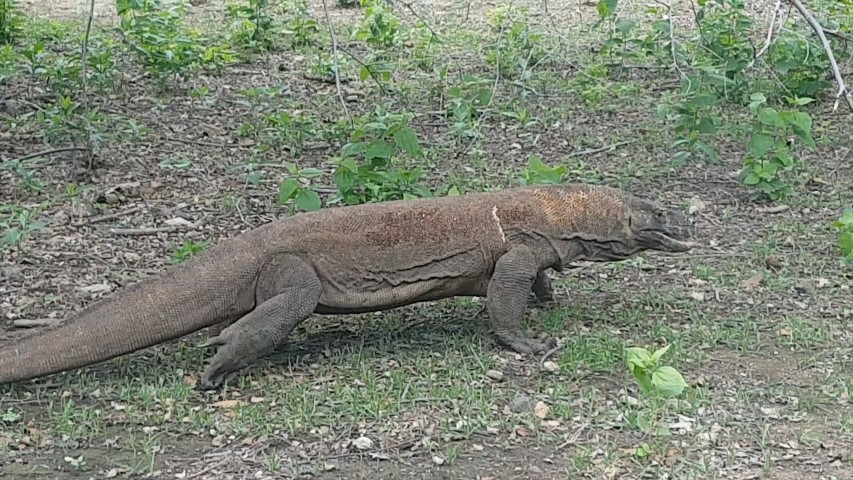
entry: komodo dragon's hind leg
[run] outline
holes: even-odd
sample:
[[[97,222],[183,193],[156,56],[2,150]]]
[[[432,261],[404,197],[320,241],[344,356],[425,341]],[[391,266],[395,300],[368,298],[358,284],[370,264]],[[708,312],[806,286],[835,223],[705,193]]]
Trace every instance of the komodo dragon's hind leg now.
[[[522,331],[523,319],[527,305],[530,291],[534,286],[539,274],[537,262],[528,247],[520,245],[514,247],[498,259],[488,287],[486,305],[489,312],[491,326],[497,338],[520,353],[530,354],[550,350],[556,343],[554,339],[546,338],[541,341],[532,339]]]
[[[294,328],[313,313],[321,295],[321,282],[312,268],[300,258],[293,256],[285,256],[271,261],[261,269],[256,288],[256,308],[225,329],[217,336],[206,342],[204,346],[219,345],[217,352],[200,378],[199,387],[206,389],[216,388],[239,370],[258,359],[271,353],[283,344]]]

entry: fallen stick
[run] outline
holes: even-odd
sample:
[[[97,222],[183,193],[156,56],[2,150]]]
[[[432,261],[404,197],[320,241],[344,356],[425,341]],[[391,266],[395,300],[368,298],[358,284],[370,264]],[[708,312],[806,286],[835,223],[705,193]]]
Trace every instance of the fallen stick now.
[[[149,228],[131,228],[127,229],[119,228],[109,228],[109,232],[115,235],[128,236],[138,236],[155,235],[161,233],[169,233],[177,231],[178,229],[174,227],[151,227]]]

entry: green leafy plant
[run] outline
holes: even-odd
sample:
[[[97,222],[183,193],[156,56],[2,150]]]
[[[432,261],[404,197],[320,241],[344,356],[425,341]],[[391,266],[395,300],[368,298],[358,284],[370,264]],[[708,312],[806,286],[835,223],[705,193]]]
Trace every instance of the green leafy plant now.
[[[447,87],[446,92],[450,100],[446,107],[451,124],[450,133],[460,138],[474,138],[480,135],[474,122],[482,115],[484,109],[490,104],[492,96],[492,80],[470,75],[464,75],[459,83]]]
[[[292,0],[288,5],[288,10],[292,11],[292,14],[286,22],[285,27],[282,33],[290,35],[292,45],[297,47],[308,46],[313,44],[320,30],[317,20],[313,17],[308,9],[306,0]]]
[[[247,0],[246,3],[229,3],[226,7],[227,15],[236,22],[236,32],[232,38],[252,50],[266,50],[273,46],[273,38],[269,32],[274,26],[273,17],[268,13],[269,5],[269,0]]]
[[[296,209],[303,211],[314,211],[319,210],[322,206],[322,202],[320,196],[312,188],[311,183],[311,179],[323,176],[324,172],[315,168],[306,168],[300,169],[296,164],[289,164],[288,167],[289,176],[283,179],[280,184],[277,202],[280,205],[291,203]]]
[[[41,214],[42,208],[32,209],[27,209],[18,207],[0,206],[0,214],[5,213],[5,217],[0,217],[0,247],[7,245],[20,247],[24,241],[34,233],[43,230],[46,225],[36,219]]]
[[[670,344],[651,353],[647,349],[640,347],[631,347],[626,349],[626,360],[629,369],[644,394],[655,397],[674,397],[680,395],[688,386],[679,371],[670,366],[663,366],[659,365],[661,358],[670,349]]]
[[[400,27],[400,21],[394,14],[392,9],[388,6],[386,0],[359,0],[365,15],[358,30],[355,33],[355,37],[373,47],[383,49],[391,47],[397,43]]]
[[[432,196],[429,188],[418,183],[426,172],[422,168],[404,169],[397,168],[392,164],[396,158],[406,155],[412,158],[419,158],[422,154],[417,134],[408,124],[412,117],[411,113],[397,114],[388,113],[378,106],[372,117],[361,119],[352,134],[351,141],[343,147],[341,157],[336,160],[338,167],[335,173],[335,180],[341,199],[348,204],[354,204],[397,199],[403,199]]]
[[[546,184],[561,184],[564,176],[567,172],[566,166],[560,165],[553,167],[547,166],[538,155],[530,155],[528,158],[528,163],[527,167],[522,173],[519,179],[519,183],[523,185]]]
[[[208,239],[200,242],[195,242],[191,240],[186,240],[180,245],[175,246],[173,256],[170,263],[175,264],[181,263],[203,251],[208,246],[210,242]]]
[[[127,45],[137,56],[152,75],[160,81],[170,77],[176,78],[187,75],[200,68],[216,70],[236,60],[236,56],[228,45],[209,45],[205,38],[196,30],[185,26],[185,12],[188,6],[184,1],[170,2],[167,6],[161,0],[117,0],[117,9],[121,19],[119,29]]]
[[[545,57],[545,51],[542,45],[542,34],[534,31],[530,28],[529,14],[527,8],[518,8],[512,11],[504,7],[499,7],[487,12],[487,21],[497,39],[486,49],[486,60],[490,65],[497,66],[501,76],[505,78],[516,78],[523,75],[522,80],[528,80],[532,74],[531,69],[542,61]]]
[[[775,108],[764,106],[767,100],[763,94],[757,93],[751,96],[752,101],[749,106],[755,117],[753,124],[752,134],[748,147],[748,152],[743,160],[744,166],[741,172],[741,180],[744,184],[755,187],[772,200],[779,201],[788,197],[793,191],[786,175],[794,170],[798,161],[791,153],[788,139],[798,138],[808,147],[814,147],[815,143],[812,137],[812,119],[807,113],[795,110],[787,110],[779,111]],[[812,100],[807,98],[791,100],[798,105],[804,105]]]
[[[681,137],[672,144],[672,148],[679,150],[673,156],[673,161],[677,164],[682,164],[690,158],[699,154],[708,159],[715,161],[720,160],[717,151],[710,142],[717,130],[718,119],[713,108],[719,100],[715,94],[707,92],[697,87],[694,91],[685,95],[683,101],[675,104],[673,109],[676,115],[675,130]],[[693,85],[702,85],[701,79],[697,76],[691,78]]]
[[[16,0],[0,0],[0,44],[9,45],[21,36],[23,29],[23,16],[18,8]]]
[[[853,263],[853,207],[847,207],[839,219],[833,222],[832,225],[838,232],[839,237],[838,241],[840,250],[844,259],[849,262]]]

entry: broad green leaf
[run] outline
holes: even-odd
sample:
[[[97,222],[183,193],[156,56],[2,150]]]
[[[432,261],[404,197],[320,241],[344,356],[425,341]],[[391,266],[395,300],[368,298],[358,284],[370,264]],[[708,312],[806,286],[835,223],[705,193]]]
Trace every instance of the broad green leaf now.
[[[335,174],[335,180],[337,188],[340,194],[344,195],[354,187],[356,179],[356,176],[350,169],[343,167],[338,168]]]
[[[355,156],[364,153],[366,149],[366,145],[362,142],[356,142],[352,143],[349,143],[343,146],[342,151],[343,156]]]
[[[782,166],[788,169],[794,165],[794,158],[790,154],[788,149],[786,145],[782,144],[777,148],[776,153],[776,158]]]
[[[718,100],[716,96],[711,94],[698,94],[690,99],[688,102],[691,106],[699,107],[708,106],[712,106],[717,103]]]
[[[298,192],[294,201],[295,206],[300,209],[309,212],[319,210],[321,207],[321,200],[318,194],[312,190],[305,188]]]
[[[362,66],[359,71],[359,80],[363,82],[364,81],[371,77],[369,69],[367,66]]]
[[[719,155],[714,147],[704,142],[697,142],[696,145],[697,148],[704,153],[714,161],[719,161]]]
[[[299,187],[299,182],[295,179],[289,178],[282,181],[280,185],[278,198],[276,202],[280,205],[285,203],[292,198],[293,195],[295,194]]]
[[[788,123],[794,127],[794,131],[807,146],[814,147],[815,143],[811,136],[812,128],[812,120],[808,113],[796,111],[783,112],[783,117]]]
[[[662,357],[670,348],[672,344],[669,344],[659,349],[652,354],[651,357],[652,362],[657,363]]]
[[[815,99],[808,97],[798,97],[792,98],[786,97],[786,98],[791,104],[799,106],[803,106],[811,103],[815,101]]]
[[[750,95],[749,109],[754,110],[758,107],[766,102],[766,98],[764,94],[760,92],[757,92]]]
[[[637,366],[641,368],[648,368],[651,364],[651,354],[647,349],[640,347],[630,347],[625,349],[626,353],[626,359],[629,366]]]
[[[665,366],[657,369],[652,375],[652,383],[656,391],[666,396],[676,396],[682,393],[688,386],[679,372],[674,368],[669,366]]]
[[[448,196],[458,196],[461,194],[456,186],[454,186],[450,188],[447,193]]]
[[[299,175],[306,178],[312,178],[322,176],[326,173],[321,170],[316,168],[307,168],[299,170]]]
[[[420,157],[421,151],[417,135],[414,130],[408,127],[404,127],[394,132],[394,139],[398,147],[400,148],[413,157]]]
[[[743,180],[743,183],[750,186],[757,185],[761,180],[755,173],[750,172]]]
[[[674,154],[672,158],[673,162],[680,163],[678,164],[683,163],[688,159],[690,158],[691,154],[691,152],[687,151],[681,151]]]
[[[366,151],[366,156],[370,159],[374,159],[378,158],[383,159],[390,159],[393,155],[395,150],[394,145],[387,141],[378,138],[369,144]]]
[[[853,232],[842,232],[839,237],[839,246],[845,258],[853,260]]]
[[[601,19],[606,18],[614,13],[617,7],[617,0],[599,0],[597,4],[597,10]]]
[[[756,133],[751,139],[748,148],[750,154],[753,158],[758,159],[764,155],[774,146],[775,142],[773,137],[764,133]]]
[[[771,108],[764,108],[759,111],[758,116],[759,121],[764,124],[770,126],[774,126],[780,128],[784,128],[788,125],[781,116],[775,109]]]
[[[845,228],[849,225],[853,225],[853,209],[846,209],[840,218],[832,223],[832,226],[839,229]]]
[[[630,32],[636,25],[636,22],[627,19],[623,19],[616,22],[615,29],[624,35],[627,36]]]
[[[631,369],[633,375],[639,386],[644,393],[648,393],[652,392],[654,388],[652,380],[648,375],[644,369],[637,367]]]
[[[699,120],[697,127],[697,131],[701,134],[712,134],[716,133],[716,127],[712,119],[707,117],[704,117]]]

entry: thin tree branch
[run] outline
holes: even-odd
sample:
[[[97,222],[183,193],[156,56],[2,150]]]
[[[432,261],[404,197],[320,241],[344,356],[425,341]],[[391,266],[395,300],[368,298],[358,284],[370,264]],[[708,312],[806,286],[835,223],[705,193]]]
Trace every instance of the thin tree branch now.
[[[820,39],[823,47],[828,56],[833,74],[838,84],[839,89],[836,95],[836,100],[833,111],[837,110],[841,98],[844,97],[852,112],[853,110],[853,97],[845,84],[834,56],[830,45],[825,35],[822,27],[810,12],[805,7],[800,0],[789,0],[792,4],[806,20]]]
[[[55,148],[41,151],[29,154],[18,158],[11,161],[13,163],[17,163],[35,158],[49,155],[57,153],[72,151],[85,151],[89,149],[86,147],[79,147],[73,146],[71,147],[67,147]]]
[[[776,0],[770,24],[764,44],[754,57],[745,68],[748,69],[752,67],[757,59],[764,55],[768,49],[771,44],[776,20],[779,14],[779,11],[781,7],[781,0]]]
[[[82,92],[84,111],[88,113],[89,109],[87,68],[88,58],[88,44],[90,36],[94,13],[95,4],[95,0],[90,0],[89,10],[85,32],[81,49],[81,64],[82,86]],[[88,118],[85,121],[85,140],[88,151],[88,169],[91,171],[94,153],[92,148]]]
[[[689,78],[687,76],[678,64],[676,52],[676,45],[674,33],[674,24],[672,20],[671,7],[669,4],[659,0],[654,1],[667,9],[667,20],[669,24],[670,49],[674,67],[681,77],[689,82]]]
[[[338,49],[337,40],[331,20],[328,11],[326,0],[322,0],[323,10],[332,43],[333,53],[333,64],[335,69],[334,74],[337,94],[347,117],[352,125],[353,121],[349,113],[345,98],[342,92],[339,70],[338,57]]]

